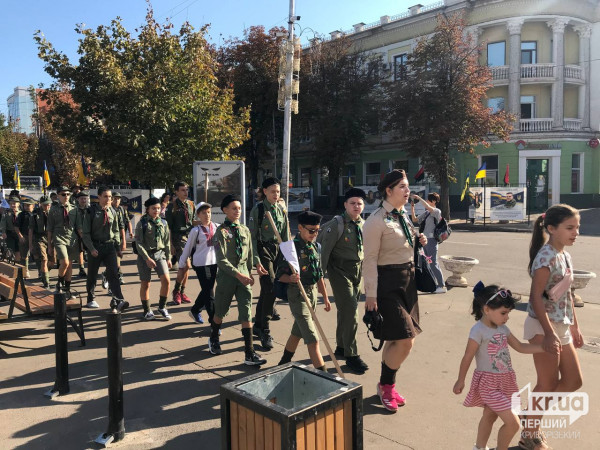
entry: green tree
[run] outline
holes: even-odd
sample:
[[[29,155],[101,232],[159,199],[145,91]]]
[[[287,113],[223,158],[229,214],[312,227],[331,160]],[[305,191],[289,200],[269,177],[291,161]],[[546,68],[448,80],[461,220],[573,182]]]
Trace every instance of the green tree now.
[[[19,167],[20,175],[25,175],[34,174],[35,160],[37,153],[37,139],[32,135],[14,132],[12,123],[7,123],[4,115],[0,114],[0,164],[2,168],[2,176],[4,185],[12,185],[13,182],[15,162]]]
[[[241,109],[235,113],[232,90],[218,87],[216,54],[205,39],[206,27],[196,31],[186,22],[177,33],[172,33],[172,23],[162,25],[156,22],[149,5],[145,23],[132,35],[123,26],[118,16],[107,26],[99,26],[95,31],[78,24],[76,30],[81,36],[78,49],[79,59],[77,66],[70,62],[67,56],[56,50],[39,30],[35,35],[40,57],[45,63],[45,70],[55,80],[50,88],[40,94],[50,105],[48,118],[53,127],[61,136],[72,139],[80,152],[99,162],[121,180],[136,179],[146,184],[156,185],[169,184],[175,179],[192,179],[191,166],[194,160],[228,159],[232,148],[239,146],[248,136],[248,111]]]
[[[224,46],[219,50],[219,61],[222,65],[219,77],[226,86],[233,86],[236,107],[250,107],[250,139],[235,150],[235,154],[244,158],[248,167],[251,185],[257,186],[259,170],[272,169],[264,166],[264,160],[272,158],[274,152],[281,147],[283,124],[283,116],[277,107],[279,60],[279,51],[286,32],[284,28],[272,28],[267,34],[263,26],[253,26],[245,31],[243,39],[237,38],[226,41]]]
[[[449,182],[455,182],[456,168],[451,155],[452,151],[472,153],[477,145],[489,146],[492,137],[508,140],[514,118],[503,111],[493,114],[484,102],[486,91],[492,86],[489,68],[478,63],[480,48],[472,43],[471,37],[465,34],[465,21],[459,14],[447,17],[439,15],[437,25],[432,36],[419,40],[413,52],[408,55],[406,65],[397,69],[398,79],[386,85],[385,101],[382,108],[386,117],[386,130],[395,132],[400,136],[403,148],[413,157],[419,157],[424,168],[440,184],[441,208],[444,217],[449,218]]]
[[[303,137],[310,143],[301,145],[309,147],[315,164],[318,168],[327,168],[329,176],[328,181],[329,187],[330,207],[333,211],[337,207],[338,181],[346,163],[357,155],[359,146],[365,142],[366,136],[377,129],[379,88],[381,81],[381,60],[355,47],[349,38],[342,37],[329,41],[315,39],[308,50],[303,55],[303,61],[300,74],[300,98],[298,118],[293,123],[295,150],[299,151],[298,137]]]

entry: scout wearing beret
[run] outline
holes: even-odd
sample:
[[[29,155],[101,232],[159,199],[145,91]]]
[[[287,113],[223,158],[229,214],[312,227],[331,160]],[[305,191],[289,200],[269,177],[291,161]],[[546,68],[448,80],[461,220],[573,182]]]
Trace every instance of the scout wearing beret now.
[[[21,263],[25,268],[24,278],[28,279],[30,277],[29,270],[29,264],[30,248],[28,236],[29,232],[30,223],[32,219],[35,201],[29,198],[25,198],[21,203],[22,211],[19,215],[16,222],[19,238],[19,251],[21,258]]]
[[[15,196],[10,196],[9,201],[10,209],[6,210],[3,216],[0,224],[0,228],[2,232],[2,235],[6,242],[7,247],[15,253],[15,261],[20,262],[21,258],[20,256],[19,239],[19,229],[17,223],[18,216],[21,214],[20,207],[20,198]]]
[[[300,280],[313,309],[316,310],[317,298],[317,290],[323,297],[326,311],[330,311],[331,307],[324,282],[316,240],[320,227],[321,215],[306,210],[298,215],[299,231],[293,241],[298,258],[300,273],[293,274],[286,259],[280,254],[277,261],[277,279],[284,283],[289,283],[287,290],[288,300],[291,312],[294,318],[294,324],[284,350],[283,356],[279,363],[280,365],[290,362],[302,337],[308,348],[308,352],[313,366],[317,369],[325,371],[326,367],[320,351],[317,333],[309,310],[297,284]]]
[[[77,194],[77,198],[75,206],[76,218],[76,225],[77,241],[79,252],[79,269],[78,278],[87,278],[87,273],[85,272],[84,265],[85,261],[84,254],[85,248],[83,244],[83,220],[89,206],[89,191],[83,190]]]
[[[170,320],[171,316],[166,308],[167,297],[170,284],[169,271],[171,267],[170,242],[170,235],[168,226],[165,220],[160,217],[160,199],[153,197],[145,201],[146,212],[138,222],[136,226],[135,243],[137,254],[137,265],[141,284],[140,295],[144,312],[142,317],[146,320],[153,320],[155,316],[151,309],[149,291],[149,287],[153,268],[161,280],[158,311],[165,319]]]
[[[335,355],[339,357],[345,357],[347,366],[356,373],[362,374],[368,369],[368,365],[358,355],[356,336],[359,322],[358,305],[361,293],[363,246],[362,227],[364,222],[360,215],[363,211],[366,197],[365,191],[357,188],[351,188],[345,194],[344,213],[335,217],[323,226],[323,231],[319,236],[319,240],[322,246],[321,257],[323,270],[327,272],[334,296],[337,311],[336,346]]]
[[[47,230],[49,249],[49,259],[53,260],[56,251],[56,260],[59,265],[58,272],[58,277],[57,290],[64,287],[66,292],[67,298],[71,298],[70,288],[72,275],[72,261],[77,258],[78,252],[77,242],[75,230],[76,223],[75,210],[69,201],[71,192],[67,187],[63,186],[57,190],[59,203],[52,205],[49,212]]]
[[[273,291],[273,284],[275,276],[275,270],[274,263],[279,252],[279,248],[275,232],[266,216],[266,212],[270,212],[276,227],[283,241],[287,241],[289,233],[288,228],[288,220],[286,212],[279,202],[280,194],[280,182],[277,178],[269,177],[263,181],[260,191],[261,200],[252,208],[249,220],[249,228],[252,236],[253,264],[258,271],[261,289],[256,309],[256,319],[253,328],[254,334],[260,338],[262,347],[268,350],[273,349],[273,342],[270,332],[269,322],[273,319],[275,298]]]
[[[82,191],[82,187],[80,185],[76,184],[77,185],[72,186],[71,191],[70,203],[75,207],[77,206],[79,193]]]
[[[187,241],[189,233],[193,225],[194,211],[194,203],[188,199],[188,193],[189,189],[187,183],[178,180],[174,185],[174,194],[177,198],[168,205],[164,215],[171,232],[171,252],[176,261],[179,261],[181,255]],[[190,299],[184,292],[189,274],[190,263],[188,258],[185,266],[186,270],[182,272],[181,279],[176,280],[175,286],[173,292],[173,303],[177,305],[184,303],[191,303]]]
[[[48,256],[48,246],[47,231],[48,215],[51,205],[51,200],[46,195],[39,198],[39,209],[35,210],[29,224],[28,236],[29,244],[33,257],[37,264],[40,280],[44,288],[49,289]]]
[[[251,326],[252,304],[252,292],[251,287],[254,283],[254,279],[251,274],[253,257],[250,230],[239,222],[241,214],[241,199],[235,195],[228,195],[222,200],[221,207],[226,216],[224,223],[218,227],[213,238],[213,242],[216,252],[218,269],[216,279],[217,284],[215,296],[215,313],[211,326],[211,335],[209,339],[209,350],[211,354],[218,355],[222,353],[219,340],[219,332],[223,319],[228,313],[233,297],[236,297],[238,309],[238,319],[241,323],[245,347],[245,354],[244,365],[261,365],[267,362],[254,352]]]
[[[124,300],[117,274],[117,255],[122,256],[122,239],[124,235],[124,228],[115,211],[110,205],[112,194],[112,190],[102,185],[98,190],[98,202],[91,205],[84,217],[83,228],[83,241],[88,253],[88,275],[86,284],[88,308],[100,308],[96,301],[94,292],[100,264],[104,263],[110,289],[112,293],[111,308],[120,312],[128,307],[129,303]]]

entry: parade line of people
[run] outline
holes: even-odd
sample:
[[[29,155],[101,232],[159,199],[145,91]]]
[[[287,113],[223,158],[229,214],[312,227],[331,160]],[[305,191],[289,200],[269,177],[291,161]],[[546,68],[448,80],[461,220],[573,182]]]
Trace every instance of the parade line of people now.
[[[362,217],[367,194],[356,187],[345,192],[343,213],[321,225],[322,215],[307,210],[298,214],[298,233],[292,237],[288,217],[280,198],[280,180],[265,178],[259,191],[259,201],[251,211],[247,227],[240,223],[243,203],[237,195],[226,195],[219,206],[226,216],[222,225],[211,221],[211,205],[202,201],[196,205],[188,199],[188,185],[180,180],[174,184],[172,201],[168,194],[145,201],[145,215],[136,223],[133,250],[137,257],[143,320],[156,319],[148,290],[154,270],[160,279],[160,293],[156,310],[163,319],[172,319],[166,306],[171,284],[169,272],[175,262],[178,267],[172,298],[172,304],[193,303],[185,293],[190,268],[195,270],[201,289],[189,312],[193,322],[204,323],[202,309],[206,310],[210,327],[209,354],[221,356],[220,330],[235,297],[244,345],[244,364],[261,366],[267,361],[255,352],[253,340],[256,336],[265,352],[274,348],[269,323],[280,318],[275,309],[275,298],[286,298],[294,321],[279,364],[290,363],[301,340],[306,344],[313,367],[327,371],[309,306],[316,312],[319,294],[326,312],[331,310],[325,280],[329,278],[337,313],[335,357],[344,358],[349,369],[360,375],[370,369],[358,353],[357,338],[360,299],[364,289],[366,311],[377,313],[382,319],[383,351],[377,392],[385,409],[394,413],[408,400],[396,390],[396,377],[421,331],[418,294],[415,282],[414,247],[418,240],[431,260],[438,294],[446,293],[443,274],[437,263],[437,243],[434,236],[435,223],[441,219],[438,193],[429,194],[427,201],[411,193],[404,170],[392,170],[377,185],[383,202],[365,221]],[[509,288],[478,282],[473,291],[472,313],[476,321],[469,334],[465,352],[453,390],[456,395],[464,391],[466,374],[474,358],[476,366],[464,406],[484,408],[473,450],[486,449],[494,421],[499,417],[503,423],[498,433],[496,449],[505,450],[520,428],[520,419],[511,408],[511,395],[519,391],[508,348],[532,354],[538,380],[533,392],[573,392],[583,385],[576,349],[584,345],[574,309],[571,288],[574,265],[565,247],[573,245],[579,233],[579,212],[563,204],[551,206],[535,223],[530,248],[531,291],[522,342],[505,326],[516,301]],[[71,284],[74,260],[79,264],[79,276],[86,278],[87,308],[99,308],[94,293],[101,264],[105,266],[102,283],[109,288],[112,308],[123,312],[129,305],[121,291],[120,261],[125,247],[125,232],[133,233],[128,215],[119,204],[120,194],[106,187],[98,188],[98,202],[89,206],[89,192],[77,188],[77,200],[69,199],[75,190],[59,187],[56,200],[42,196],[36,209],[30,200],[21,201],[17,192],[9,198],[10,208],[3,213],[0,230],[7,245],[25,267],[25,277],[30,278],[28,267],[29,254],[36,262],[41,284],[48,289],[50,264],[58,264],[57,286],[72,298]],[[540,428],[525,427],[518,446],[526,450],[550,449]],[[293,241],[299,272],[285,259],[279,242]],[[253,269],[258,275],[260,293],[253,323],[252,304]],[[414,213],[414,200],[422,201],[427,211],[417,218]],[[412,206],[410,217],[404,207],[410,202]],[[84,269],[84,256],[88,264],[87,274]]]

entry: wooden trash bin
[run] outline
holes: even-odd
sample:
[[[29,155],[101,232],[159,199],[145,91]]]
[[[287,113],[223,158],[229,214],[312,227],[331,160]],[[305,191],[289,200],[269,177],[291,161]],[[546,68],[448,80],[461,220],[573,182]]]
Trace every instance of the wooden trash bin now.
[[[306,450],[358,450],[363,448],[363,426],[362,385],[294,362],[270,369],[221,386],[220,394],[221,404],[221,448],[229,450],[285,450],[289,449]]]

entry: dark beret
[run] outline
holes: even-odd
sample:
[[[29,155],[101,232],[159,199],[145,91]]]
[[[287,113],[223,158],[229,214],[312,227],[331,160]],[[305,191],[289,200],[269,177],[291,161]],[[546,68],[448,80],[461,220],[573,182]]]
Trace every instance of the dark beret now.
[[[59,194],[63,192],[66,192],[71,193],[71,191],[68,187],[64,186],[60,186],[57,190],[57,194]]]
[[[267,177],[262,183],[262,188],[265,189],[271,186],[276,184],[281,185],[281,181],[274,177]]]
[[[89,191],[85,190],[81,190],[77,195],[77,198],[82,197],[89,197]]]
[[[147,208],[148,208],[153,205],[158,204],[160,204],[160,199],[159,199],[155,197],[150,197],[144,202],[144,206]]]
[[[400,169],[394,169],[386,174],[380,182],[377,187],[378,191],[382,193],[385,192],[385,189],[397,181],[402,179],[407,178],[404,170]]]
[[[299,224],[304,225],[319,225],[321,221],[322,217],[320,214],[310,211],[306,211],[299,213],[297,219]]]
[[[237,201],[241,203],[241,199],[239,195],[227,194],[223,199],[221,203],[221,208],[222,210],[226,207],[231,203],[235,201]]]
[[[344,198],[345,200],[346,201],[351,198],[355,197],[359,197],[363,199],[363,200],[366,199],[366,194],[362,189],[358,188],[350,188],[345,194]]]
[[[52,203],[49,197],[45,196],[41,196],[39,200],[40,205],[45,205],[50,204]]]

